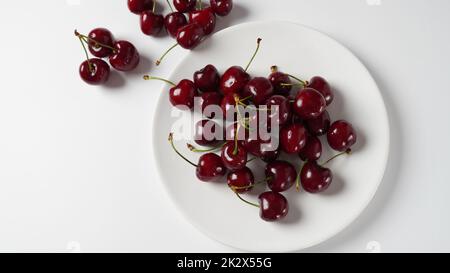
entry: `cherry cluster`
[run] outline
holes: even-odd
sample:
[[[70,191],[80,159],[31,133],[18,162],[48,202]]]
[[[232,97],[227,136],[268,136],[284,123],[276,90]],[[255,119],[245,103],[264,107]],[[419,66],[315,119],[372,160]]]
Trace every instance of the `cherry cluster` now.
[[[216,16],[227,16],[231,11],[233,7],[233,0],[210,0],[210,6],[203,6],[201,0],[173,0],[173,5],[176,10],[175,12],[169,0],[167,2],[172,12],[164,16],[156,12],[156,0],[128,0],[128,6],[130,11],[140,16],[140,27],[143,33],[150,36],[158,36],[164,27],[168,34],[172,37],[176,39],[177,43],[168,50],[164,54],[156,63],[158,65],[171,49],[179,45],[187,49],[191,49],[195,47],[203,40],[205,36],[209,35],[214,31],[216,24]],[[189,20],[184,14],[187,13]]]
[[[196,168],[196,176],[202,181],[215,181],[226,175],[228,185],[242,201],[259,208],[261,218],[267,221],[276,221],[285,217],[289,209],[288,200],[280,193],[288,190],[295,185],[297,190],[301,188],[310,193],[317,193],[325,191],[333,181],[332,171],[324,166],[337,157],[351,152],[351,148],[356,142],[357,137],[353,126],[345,120],[332,121],[326,108],[334,101],[334,93],[328,82],[322,77],[317,76],[307,81],[280,71],[275,66],[271,68],[271,74],[267,77],[252,77],[247,71],[258,51],[261,39],[257,40],[257,49],[246,67],[232,66],[221,75],[213,65],[209,65],[194,73],[193,80],[184,79],[177,84],[157,77],[146,76],[143,78],[163,80],[174,86],[169,90],[172,106],[192,110],[196,96],[200,98],[202,110],[211,105],[219,105],[224,118],[229,120],[226,130],[214,120],[215,116],[210,114],[206,115],[206,119],[199,121],[196,125],[194,138],[197,144],[206,147],[202,150],[188,143],[189,149],[194,152],[202,152],[197,164],[190,161],[179,152],[174,145],[173,134],[169,134],[169,141],[176,153]],[[259,133],[251,134],[249,124],[258,119],[258,126],[272,127],[274,122],[268,122],[274,117],[279,128],[277,136],[279,147],[270,146],[271,140],[262,139]],[[255,183],[253,171],[246,166],[253,159],[260,159],[267,163],[265,169],[265,180]],[[259,204],[247,201],[240,195],[253,189],[258,184],[265,184],[269,190],[259,195]],[[322,156],[322,143],[319,136],[326,136],[326,141],[332,149],[340,152],[321,164],[317,162]],[[226,113],[240,106],[251,107],[256,110],[254,115],[247,117]],[[299,156],[303,164],[298,171],[289,161],[278,159],[281,153]],[[224,138],[213,138],[206,136],[205,132],[224,134]],[[263,111],[270,111],[265,115],[266,120],[260,121]],[[220,150],[220,156],[214,152]],[[277,109],[273,113],[270,109]],[[269,131],[274,128],[265,128]]]
[[[80,77],[87,83],[93,85],[97,85],[105,83],[108,80],[110,72],[110,66],[101,58],[108,58],[112,67],[119,71],[130,71],[136,68],[140,61],[140,56],[134,45],[128,41],[122,40],[115,41],[112,33],[108,29],[102,28],[95,28],[86,36],[75,30],[75,35],[79,38],[86,56],[86,60],[80,65],[79,70]],[[88,49],[91,54],[97,58],[89,58]],[[85,48],[87,44],[88,50]]]

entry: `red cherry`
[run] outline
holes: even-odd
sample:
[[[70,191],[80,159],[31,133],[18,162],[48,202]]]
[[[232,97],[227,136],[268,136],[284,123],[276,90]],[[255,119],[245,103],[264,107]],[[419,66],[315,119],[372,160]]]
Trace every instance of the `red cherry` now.
[[[221,16],[227,16],[231,11],[233,7],[233,1],[231,0],[210,0],[210,4],[215,14]]]
[[[144,77],[145,80],[157,80],[165,82],[172,86],[169,91],[169,99],[173,106],[177,107],[181,109],[187,108],[192,109],[194,106],[194,99],[198,94],[197,89],[195,85],[192,81],[186,79],[182,80],[177,84],[171,81],[158,77],[146,75]]]
[[[108,29],[104,28],[96,28],[91,31],[88,35],[88,48],[91,54],[99,58],[104,58],[110,56],[113,52],[113,47],[114,39],[112,34]],[[100,44],[108,46],[109,47],[101,46]]]
[[[325,110],[326,102],[323,96],[317,91],[311,88],[303,88],[296,96],[295,101],[293,105],[294,110],[299,117],[306,120],[316,118],[320,116]]]
[[[214,31],[215,27],[216,21],[215,15],[213,11],[210,7],[199,10],[195,10],[189,13],[189,22],[197,24],[201,26],[205,35],[209,35],[210,34]]]
[[[176,9],[180,12],[185,13],[194,10],[196,4],[196,0],[173,0],[173,3]]]
[[[164,23],[166,29],[170,36],[175,37],[176,37],[178,32],[180,28],[188,24],[186,17],[183,13],[179,12],[172,12],[165,16]]]
[[[203,115],[208,118],[211,118],[209,119],[215,118],[216,113],[212,110],[215,110],[208,107],[215,105],[214,106],[220,107],[223,97],[220,93],[216,92],[206,92],[201,95],[201,99],[200,101]]]
[[[274,95],[269,98],[265,103],[269,112],[268,114],[269,122],[277,115],[278,115],[278,117],[276,121],[275,120],[276,124],[281,126],[287,123],[291,118],[291,104],[288,98],[285,97],[280,95]],[[270,111],[270,110],[272,106],[276,106],[278,107],[278,111]]]
[[[300,150],[299,154],[300,158],[304,161],[315,161],[319,159],[321,157],[322,153],[322,146],[321,142],[319,138],[311,135],[312,136],[308,136],[305,147]]]
[[[248,135],[248,130],[242,126],[239,122],[235,122],[227,127],[226,130],[226,140],[229,141],[235,141],[236,136],[238,140],[238,144],[241,146],[245,146],[245,141],[249,134]],[[237,137],[236,134],[236,130],[238,130],[237,133]]]
[[[248,167],[244,167],[244,168],[230,172],[227,177],[227,183],[230,188],[237,193],[244,193],[251,190],[254,183],[254,176],[252,172]]]
[[[201,156],[197,165],[196,170],[196,174],[198,178],[202,181],[206,182],[213,181],[225,175],[226,173],[226,169],[221,159],[221,157],[213,153],[208,153]]]
[[[269,80],[263,77],[255,77],[248,82],[244,88],[242,94],[243,97],[251,97],[252,100],[254,104],[258,106],[264,104],[269,97],[273,94],[273,89],[272,85]]]
[[[238,66],[233,66],[228,69],[225,72],[222,76],[220,80],[220,88],[225,95],[232,94],[239,94],[250,80],[250,76],[242,67]]]
[[[275,192],[282,192],[287,190],[292,187],[295,183],[297,177],[297,173],[295,168],[289,163],[285,161],[275,161],[268,163],[265,169],[265,173],[268,185],[271,190]]]
[[[195,131],[194,139],[197,144],[204,146],[212,146],[216,145],[219,141],[221,139],[223,139],[223,130],[221,126],[217,123],[211,120],[201,120],[196,123],[195,127]]]
[[[194,78],[194,82],[199,89],[199,90],[203,92],[207,92],[213,90],[217,90],[219,87],[220,76],[218,70],[213,65],[209,64],[200,70],[195,72],[193,78]]]
[[[152,10],[155,4],[153,0],[128,0],[128,6],[129,10],[133,13],[138,14],[142,13],[143,11]]]
[[[245,167],[247,163],[247,152],[244,147],[242,147],[239,143],[236,145],[235,141],[229,141],[222,147],[221,156],[223,162],[226,167],[230,170],[237,170],[241,169]]]
[[[223,98],[220,105],[222,110],[223,119],[226,120],[233,121],[237,120],[237,114],[235,109],[236,105],[236,101],[235,96],[234,94],[228,94],[223,97]]]
[[[155,36],[160,33],[164,25],[164,18],[161,14],[156,14],[152,11],[145,11],[141,13],[140,18],[140,24],[142,32],[147,35],[151,36]]]
[[[329,144],[331,148],[337,151],[345,151],[347,150],[356,143],[357,137],[356,133],[352,125],[346,121],[342,120],[338,120],[332,124],[327,134],[327,139]]]
[[[305,121],[305,124],[309,132],[310,133],[314,135],[319,136],[326,134],[328,132],[330,125],[330,118],[329,114],[326,110],[318,117],[313,119],[309,119]]]
[[[300,175],[300,180],[303,187],[307,192],[314,193],[322,192],[328,188],[332,181],[333,177],[331,170],[318,165],[316,161],[308,161],[303,165]]]
[[[103,83],[107,81],[110,73],[110,68],[108,64],[104,61],[100,59],[91,59],[85,61],[80,65],[79,70],[80,77],[87,83],[93,85],[98,85]]]
[[[306,144],[307,137],[306,130],[303,125],[299,123],[290,124],[282,128],[280,132],[280,141],[281,147],[286,153],[290,154],[299,153]]]
[[[278,146],[275,146],[275,143],[272,142],[271,139],[265,140],[262,139],[258,136],[254,136],[257,134],[249,133],[245,140],[244,146],[246,150],[250,153],[266,162],[270,162],[277,159],[279,155],[280,151]]]
[[[272,85],[274,89],[274,93],[280,95],[284,96],[288,96],[289,95],[292,88],[292,83],[290,78],[287,74],[277,71],[277,67],[273,65],[272,69],[272,73],[271,73],[268,78]]]
[[[270,191],[271,192],[263,192],[259,197],[260,216],[263,220],[271,222],[272,221],[276,221],[281,219],[285,217],[288,213],[289,207],[287,199],[279,193],[274,192]]]
[[[325,98],[326,104],[326,105],[330,105],[332,102],[334,98],[334,94],[328,82],[323,78],[319,76],[314,76],[316,77],[311,78],[310,83],[309,81],[308,87],[317,90]]]
[[[189,24],[180,28],[177,34],[177,41],[179,45],[186,49],[191,49],[195,47],[203,40],[204,36],[205,35],[201,26],[197,24]]]
[[[111,55],[109,59],[111,66],[120,71],[129,71],[135,69],[139,63],[140,57],[138,52],[134,45],[127,41],[118,41],[114,43],[114,48],[115,52]]]

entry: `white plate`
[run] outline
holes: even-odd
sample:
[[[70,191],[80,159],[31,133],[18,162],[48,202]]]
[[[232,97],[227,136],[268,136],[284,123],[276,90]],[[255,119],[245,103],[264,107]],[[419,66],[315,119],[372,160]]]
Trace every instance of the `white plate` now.
[[[354,124],[358,134],[358,142],[351,156],[333,161],[330,165],[335,177],[332,186],[324,194],[297,193],[293,188],[285,195],[291,204],[288,218],[281,222],[269,223],[260,219],[258,209],[247,205],[238,200],[224,183],[204,183],[197,180],[194,168],[176,156],[168,144],[167,137],[176,118],[171,117],[172,107],[167,99],[169,86],[165,86],[160,97],[154,121],[154,150],[162,181],[173,201],[191,223],[209,236],[227,245],[250,251],[291,251],[303,249],[321,243],[344,229],[361,213],[373,197],[382,179],[387,161],[389,146],[389,127],[385,105],[376,84],[366,68],[353,54],[336,41],[321,33],[301,25],[285,22],[255,22],[235,26],[216,33],[188,55],[178,66],[169,78],[174,81],[192,77],[193,72],[212,62],[221,72],[233,65],[245,66],[253,51],[257,37],[262,37],[261,49],[249,71],[253,75],[267,76],[272,65],[277,64],[282,71],[297,75],[307,79],[315,75],[322,75],[330,82],[336,93],[335,100],[329,110],[333,120],[344,118]],[[196,163],[198,155],[190,152],[185,148],[186,140],[175,142],[181,151]],[[244,196],[253,201],[257,201],[257,193]],[[260,162],[255,162],[254,168],[262,169],[264,165]],[[322,159],[326,159],[330,153],[326,152]],[[189,123],[191,117],[187,117],[184,122]],[[257,178],[261,178],[261,174],[257,173]]]

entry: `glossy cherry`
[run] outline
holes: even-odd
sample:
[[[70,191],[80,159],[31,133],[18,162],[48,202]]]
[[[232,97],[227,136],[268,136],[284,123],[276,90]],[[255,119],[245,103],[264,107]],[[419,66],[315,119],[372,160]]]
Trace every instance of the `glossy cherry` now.
[[[333,177],[331,170],[327,168],[321,166],[315,161],[309,161],[304,164],[300,173],[300,180],[301,184],[305,191],[312,193],[322,192],[327,189],[330,185],[332,181]]]
[[[215,14],[219,16],[227,16],[231,11],[233,7],[233,1],[231,0],[210,0],[210,4]]]
[[[244,147],[234,141],[228,141],[222,148],[221,153],[221,157],[224,164],[229,170],[237,170],[241,169],[245,167],[247,163],[247,152]]]
[[[91,54],[99,58],[104,58],[110,56],[113,52],[113,47],[114,39],[112,33],[108,29],[104,28],[96,28],[91,31],[88,35],[88,48]],[[103,45],[109,46],[107,47],[101,45]]]
[[[260,216],[263,220],[271,222],[273,221],[277,221],[283,218],[288,214],[289,208],[288,201],[282,194],[272,191],[262,193],[258,198],[259,200]]]
[[[114,48],[115,52],[111,55],[109,59],[111,66],[120,71],[129,71],[135,69],[138,65],[140,60],[140,56],[137,50],[134,45],[127,41],[118,41],[114,43]]]
[[[155,36],[159,34],[163,28],[164,26],[164,18],[161,14],[157,14],[153,11],[148,10],[150,11],[145,11],[141,13],[140,18],[140,23],[141,31],[145,34],[151,36]]]
[[[285,124],[290,120],[292,115],[291,108],[291,104],[288,98],[285,97],[280,95],[272,95],[265,103],[266,106],[269,111],[268,116],[270,122],[274,117],[278,116],[275,120],[276,124],[281,126]],[[272,106],[274,106],[278,107],[278,111],[272,111],[270,110]]]
[[[236,136],[237,137],[238,143],[240,146],[245,146],[245,141],[249,134],[248,129],[244,128],[242,124],[238,122],[237,122],[230,124],[226,129],[225,135],[227,141],[235,141]],[[237,132],[235,131],[238,130]]]
[[[244,145],[245,149],[250,153],[257,157],[266,162],[270,162],[278,158],[280,152],[278,142],[274,140],[268,139],[269,140],[264,140],[255,134],[249,133],[245,140]]]
[[[222,101],[223,97],[220,93],[216,92],[206,92],[201,94],[200,101],[202,112],[205,117],[210,118],[210,119],[215,118],[216,114],[216,107],[220,108],[220,105]],[[212,108],[214,105],[214,109]]]
[[[79,70],[80,77],[87,83],[93,85],[98,85],[103,83],[107,81],[110,73],[110,68],[108,64],[104,61],[100,59],[95,58],[91,59],[85,61],[80,65]]]
[[[214,13],[211,7],[207,7],[199,10],[195,10],[189,13],[189,22],[192,23],[197,24],[201,26],[205,35],[209,35],[210,34],[214,31],[216,23],[216,18]]]
[[[292,187],[295,183],[297,176],[297,172],[295,168],[289,162],[283,161],[273,161],[268,163],[265,169],[265,172],[267,183],[270,189],[275,192],[282,192],[287,190]]]
[[[172,105],[178,108],[183,109],[187,108],[192,109],[194,106],[194,100],[198,93],[197,89],[195,85],[192,81],[185,79],[181,80],[177,85],[171,81],[158,77],[146,75],[144,77],[145,80],[158,80],[163,81],[167,83],[172,86],[169,91],[169,99]]]
[[[319,76],[314,76],[309,82],[307,87],[312,88],[320,92],[325,99],[326,103],[326,105],[330,105],[332,102],[334,98],[334,93],[331,88],[328,82],[323,78]]]
[[[302,148],[306,145],[307,136],[307,132],[304,126],[300,123],[295,123],[287,125],[281,129],[280,134],[280,142],[282,150],[289,154],[299,153]]]
[[[274,93],[280,95],[284,96],[288,96],[289,95],[292,88],[292,82],[288,74],[284,73],[278,71],[276,66],[271,67],[272,72],[268,78],[272,85],[274,90]]]
[[[301,149],[299,153],[299,157],[304,161],[315,161],[319,159],[321,157],[322,153],[322,145],[320,139],[315,136],[311,135],[307,137],[306,145]]]
[[[179,12],[172,12],[165,16],[164,20],[164,24],[166,29],[170,36],[175,37],[176,37],[179,30],[179,29],[188,24],[187,18],[186,17],[183,13]]]
[[[196,0],[173,0],[173,4],[178,11],[184,13],[194,10],[196,4]]]
[[[250,61],[247,65],[245,69],[239,66],[233,66],[227,69],[220,79],[220,89],[225,95],[230,94],[239,94],[251,79],[247,71],[256,55],[259,49],[261,40],[259,37],[257,40],[257,47]]]
[[[244,167],[244,168],[236,170],[231,171],[228,175],[227,178],[227,183],[228,185],[234,192],[239,193],[244,193],[251,190],[253,185],[254,185],[254,176],[252,172],[248,167]]]
[[[248,82],[244,88],[242,94],[243,97],[250,97],[254,104],[258,106],[264,104],[269,97],[273,95],[273,88],[271,83],[267,78],[261,77],[255,77]]]
[[[329,112],[325,110],[319,117],[313,119],[309,119],[305,121],[305,124],[309,132],[310,133],[314,135],[319,136],[323,135],[327,133],[329,129],[331,121],[330,122],[330,117]]]
[[[325,110],[326,102],[323,96],[317,91],[311,88],[305,88],[300,90],[296,96],[293,106],[293,109],[298,116],[304,120],[316,118],[320,116]]]
[[[152,10],[155,4],[153,0],[128,0],[128,7],[131,12],[137,14],[139,14],[143,12],[148,10]]]
[[[204,146],[213,146],[217,144],[224,136],[223,133],[223,129],[219,124],[212,120],[200,120],[195,124],[194,135],[194,141],[198,144]]]
[[[223,97],[223,98],[220,105],[221,106],[223,118],[224,120],[235,121],[237,120],[236,105],[236,99],[234,94],[228,94]]]
[[[178,44],[184,48],[188,49],[192,49],[200,43],[204,37],[204,33],[202,27],[197,24],[189,24],[185,26],[180,28],[177,34],[177,40]]]
[[[218,90],[219,87],[220,77],[219,73],[215,66],[209,64],[202,68],[202,69],[195,72],[193,76],[194,82],[200,91],[205,92],[211,91],[214,90]]]
[[[348,122],[344,120],[338,120],[333,123],[328,131],[327,135],[327,139],[329,144],[331,148],[337,151],[345,151],[351,147],[355,144],[357,139],[357,135],[352,125]]]

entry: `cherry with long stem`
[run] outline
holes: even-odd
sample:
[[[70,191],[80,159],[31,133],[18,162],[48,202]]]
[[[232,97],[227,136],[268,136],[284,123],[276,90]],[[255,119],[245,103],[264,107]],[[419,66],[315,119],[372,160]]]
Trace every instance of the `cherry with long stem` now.
[[[244,71],[247,72],[250,66],[253,62],[260,48],[260,44],[262,40],[263,39],[259,38],[257,40],[257,45],[256,49],[251,58],[249,62],[245,68]]]
[[[77,36],[80,40],[81,41],[88,44],[89,42],[90,41],[96,44],[95,45],[96,47],[100,47],[98,46],[104,47],[110,49],[111,49],[115,54],[116,50],[115,48],[105,44],[99,42],[85,35],[81,34],[76,30],[74,32],[75,36]]]

